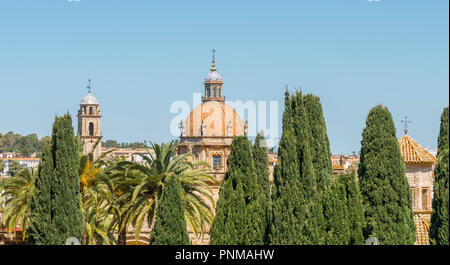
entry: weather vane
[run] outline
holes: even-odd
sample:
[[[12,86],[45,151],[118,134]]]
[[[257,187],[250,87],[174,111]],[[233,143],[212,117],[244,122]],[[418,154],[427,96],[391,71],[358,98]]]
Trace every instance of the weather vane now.
[[[407,134],[408,130],[408,123],[411,123],[410,119],[409,121],[406,115],[404,120],[401,120],[402,123],[404,123],[404,133]]]
[[[88,93],[91,93],[91,80],[89,76],[88,83],[87,89],[88,87]]]
[[[215,52],[218,51],[213,48],[211,51],[212,51],[213,55],[213,60],[215,60]]]

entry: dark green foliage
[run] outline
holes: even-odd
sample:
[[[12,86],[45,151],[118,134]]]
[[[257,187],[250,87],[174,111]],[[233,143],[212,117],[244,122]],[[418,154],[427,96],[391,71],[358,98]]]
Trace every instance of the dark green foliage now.
[[[287,91],[285,97],[285,111],[283,115],[283,130],[278,152],[278,164],[275,169],[274,176],[274,186],[272,196],[272,221],[270,233],[270,239],[272,244],[323,244],[325,241],[325,235],[323,231],[324,223],[325,222],[320,202],[321,198],[317,188],[316,170],[313,164],[313,151],[310,147],[311,132],[309,119],[306,109],[304,98],[301,93],[297,92],[291,97]],[[315,155],[315,157],[320,157],[320,155]]]
[[[29,245],[48,245],[53,244],[54,240],[53,239],[52,212],[51,202],[52,200],[52,181],[54,174],[54,165],[51,145],[48,142],[41,156],[41,160],[38,171],[38,176],[35,181],[35,189],[30,201],[30,216],[27,240]]]
[[[149,148],[149,146],[147,146],[147,142],[145,140],[144,143],[139,142],[127,143],[123,143],[125,142],[120,143],[114,140],[107,140],[104,142],[102,142],[102,146],[108,148],[130,148],[134,149],[139,148]]]
[[[179,180],[175,177],[171,177],[167,177],[161,197],[158,202],[156,212],[155,226],[152,230],[150,238],[150,245],[189,245],[190,241],[186,227],[186,223],[181,196],[181,185]]]
[[[251,245],[264,243],[266,228],[266,220],[265,216],[266,210],[263,206],[262,202],[264,193],[262,186],[258,184],[255,168],[252,158],[251,145],[247,137],[243,136],[233,138],[230,155],[228,156],[227,163],[228,171],[221,183],[221,187],[219,193],[219,199],[216,209],[216,216],[210,231],[211,239],[211,244]]]
[[[256,137],[253,147],[252,152],[253,160],[257,177],[257,183],[261,188],[262,192],[260,197],[261,199],[261,206],[264,211],[265,216],[264,217],[263,229],[264,231],[264,243],[267,244],[270,242],[268,237],[269,233],[270,215],[271,210],[270,197],[269,169],[268,160],[268,152],[267,143],[262,132],[260,132]]]
[[[43,159],[36,182],[36,192],[32,197],[30,205],[31,218],[30,222],[31,232],[29,239],[29,244],[54,244],[59,245],[64,244],[69,237],[76,237],[81,243],[82,221],[82,215],[80,207],[81,200],[80,195],[80,181],[78,173],[78,153],[76,140],[73,132],[72,119],[68,113],[62,117],[56,117],[53,127],[52,136],[50,143],[43,154]],[[45,233],[52,231],[50,235]],[[44,226],[42,222],[48,223]],[[39,230],[43,228],[43,233]]]
[[[309,146],[311,150],[311,154],[317,183],[317,190],[320,192],[324,190],[329,184],[332,178],[332,171],[331,154],[328,136],[327,135],[326,124],[323,116],[323,112],[319,97],[311,94],[308,94],[303,97],[304,103],[308,118],[311,134],[309,140]]]
[[[365,213],[366,226],[364,230],[364,238],[373,237],[379,238],[380,244],[389,245],[400,245],[413,244],[415,240],[415,227],[413,219],[412,204],[412,197],[408,181],[405,175],[405,164],[401,154],[398,141],[396,137],[396,131],[391,114],[387,108],[379,105],[371,109],[366,120],[366,126],[362,133],[360,165],[358,173],[360,186]]]
[[[435,169],[434,190],[435,194],[432,207],[433,211],[431,219],[430,234],[430,243],[434,245],[449,245],[449,166],[449,107],[447,106],[442,113],[441,118],[440,133],[438,139],[438,151],[437,158],[438,162]]]
[[[14,175],[23,169],[23,167],[19,162],[12,160],[8,160],[8,174],[11,176],[16,176]]]
[[[327,220],[325,230],[327,233],[327,240],[326,244],[333,245],[355,245],[364,243],[363,233],[364,219],[362,204],[358,187],[356,182],[354,173],[340,175],[334,180],[327,190],[326,195],[324,198],[323,207],[325,219]]]
[[[262,132],[261,132],[256,136],[252,151],[252,155],[256,173],[257,175],[257,183],[262,186],[263,190],[263,197],[267,200],[269,200],[270,193],[269,178],[268,152],[267,143]]]
[[[49,137],[44,137],[39,140],[36,134],[32,134],[24,136],[17,134],[12,133],[14,132],[9,132],[3,135],[0,132],[0,153],[5,152],[17,152],[19,156],[27,157],[31,156],[34,152],[38,153],[38,154],[42,152],[46,142],[49,140]]]

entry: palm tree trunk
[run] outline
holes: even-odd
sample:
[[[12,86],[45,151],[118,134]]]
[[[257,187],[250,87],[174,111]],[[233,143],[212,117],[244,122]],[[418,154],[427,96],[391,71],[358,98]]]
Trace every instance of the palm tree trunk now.
[[[85,215],[83,215],[83,224],[82,239],[82,245],[87,245],[86,230],[86,224]]]
[[[122,218],[121,218],[119,226],[118,243],[118,245],[126,245],[126,234],[127,230],[126,227],[123,227],[123,222]]]

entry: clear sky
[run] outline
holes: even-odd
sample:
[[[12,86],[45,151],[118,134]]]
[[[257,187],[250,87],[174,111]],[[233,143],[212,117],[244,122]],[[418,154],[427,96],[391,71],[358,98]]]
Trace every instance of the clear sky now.
[[[321,99],[333,153],[349,153],[360,150],[361,134],[369,109],[381,103],[389,108],[393,116],[399,138],[403,133],[402,120],[406,114],[412,122],[409,126],[409,134],[423,145],[432,148],[436,148],[440,114],[444,106],[449,105],[449,34],[449,0],[425,0],[350,0],[266,1],[258,0],[196,1],[54,0],[0,0],[0,132],[13,131],[22,134],[37,133],[39,137],[49,135],[54,117],[68,111],[75,117],[79,102],[86,93],[87,78],[91,75],[94,94],[100,102],[104,117],[102,127],[104,138],[127,142],[149,140],[160,142],[174,139],[169,130],[169,123],[175,115],[169,112],[170,103],[183,99],[192,104],[192,92],[203,92],[203,80],[210,66],[212,48],[217,49],[216,65],[225,82],[223,93],[229,100],[279,100],[280,130],[285,84],[291,89],[301,87],[304,92],[317,94]]]

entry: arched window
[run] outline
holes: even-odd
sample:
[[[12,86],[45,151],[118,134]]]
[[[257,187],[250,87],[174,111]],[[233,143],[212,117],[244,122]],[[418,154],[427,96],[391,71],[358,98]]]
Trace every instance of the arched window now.
[[[92,136],[94,135],[94,126],[93,122],[90,122],[89,125],[89,135]]]
[[[219,170],[221,167],[221,156],[219,155],[214,155],[213,158],[213,170]]]
[[[94,114],[94,112],[93,107],[90,107],[89,109],[89,113],[90,115]]]
[[[208,85],[207,90],[207,97],[210,97],[211,95],[210,91],[210,87]]]
[[[216,97],[216,87],[213,87],[213,97]]]

